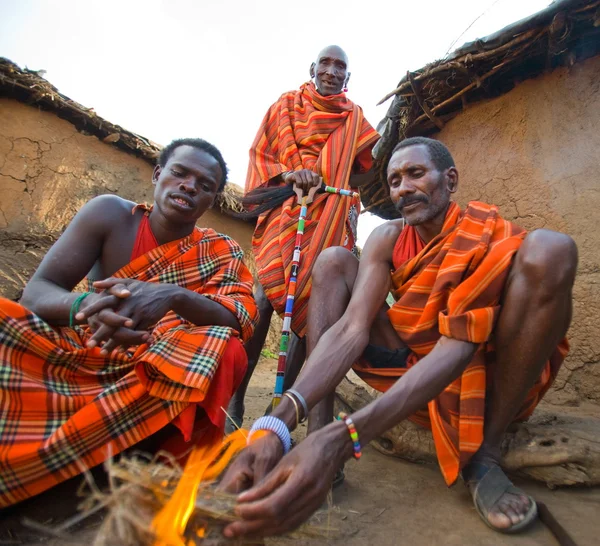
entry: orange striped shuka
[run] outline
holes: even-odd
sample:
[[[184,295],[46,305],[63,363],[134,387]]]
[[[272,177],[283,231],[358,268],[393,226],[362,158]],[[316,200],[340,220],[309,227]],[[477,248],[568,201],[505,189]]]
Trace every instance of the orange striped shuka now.
[[[43,491],[98,464],[158,431],[173,421],[184,433],[192,427],[196,405],[204,409],[211,433],[224,427],[224,416],[220,406],[225,406],[245,373],[246,360],[237,332],[226,326],[196,326],[170,311],[154,326],[150,343],[131,348],[124,354],[100,355],[100,348],[88,349],[85,345],[91,334],[87,327],[52,327],[20,304],[0,298],[0,507],[11,505]],[[113,276],[155,283],[173,283],[218,302],[234,314],[240,323],[242,342],[251,337],[258,316],[252,293],[253,277],[243,262],[243,251],[233,240],[210,229],[195,229],[190,236],[157,247],[134,259]]]
[[[396,302],[388,312],[392,324],[401,339],[412,351],[405,368],[374,368],[363,359],[353,367],[363,380],[379,391],[386,391],[412,366],[431,351],[442,336],[479,344],[477,352],[461,376],[450,384],[439,396],[428,403],[428,407],[416,413],[411,420],[432,430],[439,465],[448,486],[455,482],[461,469],[478,450],[483,440],[485,399],[491,375],[486,374],[487,367],[495,364],[493,330],[501,308],[500,301],[513,258],[526,234],[524,230],[500,217],[496,206],[472,201],[463,213],[455,203],[450,204],[441,233],[426,245],[414,245],[416,230],[411,226],[404,229],[394,250],[394,268],[392,280]],[[568,344],[565,338],[553,353],[536,383],[530,391],[516,419],[528,418],[553,381],[568,351]],[[405,249],[409,244],[415,253],[406,261],[397,263],[398,256],[406,258]]]
[[[379,137],[377,133],[364,118],[361,108],[342,95],[320,96],[312,82],[302,86],[299,91],[286,92],[268,111],[252,145],[245,191],[250,191],[274,183],[273,178],[287,171],[309,169],[322,176],[326,185],[349,190],[349,178],[356,161],[361,172],[367,171],[372,165],[371,149]],[[311,271],[317,257],[324,248],[340,245],[352,250],[356,241],[356,227],[360,206],[359,199],[319,193],[309,206],[301,248],[301,257],[292,324],[293,331],[301,337],[305,335],[308,300],[311,288]],[[253,245],[259,279],[269,300],[278,314],[283,315],[290,274],[300,207],[292,196],[281,206],[262,214],[258,219],[253,239]]]

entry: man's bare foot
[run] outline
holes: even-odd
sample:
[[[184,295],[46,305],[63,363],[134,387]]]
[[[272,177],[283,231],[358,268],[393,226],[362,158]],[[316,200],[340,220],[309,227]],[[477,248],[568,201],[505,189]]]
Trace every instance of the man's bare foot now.
[[[518,532],[526,527],[537,518],[537,507],[534,500],[521,490],[516,488],[500,468],[497,458],[480,450],[463,470],[462,475],[473,497],[476,509],[481,517],[489,526],[498,531],[506,533]]]

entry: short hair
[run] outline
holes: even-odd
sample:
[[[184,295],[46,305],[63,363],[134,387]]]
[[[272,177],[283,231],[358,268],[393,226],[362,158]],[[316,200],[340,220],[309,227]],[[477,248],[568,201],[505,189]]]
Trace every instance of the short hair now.
[[[451,167],[455,167],[455,162],[448,148],[441,142],[437,140],[418,136],[405,139],[399,142],[394,148],[392,152],[393,156],[398,150],[413,146],[422,145],[427,148],[431,160],[439,171],[445,170]]]
[[[219,164],[222,174],[221,180],[217,189],[217,193],[222,192],[227,182],[228,169],[220,151],[212,144],[200,138],[184,138],[174,140],[169,144],[163,148],[158,159],[158,164],[160,167],[164,167],[177,147],[183,146],[190,146],[200,150],[204,151],[213,157]]]

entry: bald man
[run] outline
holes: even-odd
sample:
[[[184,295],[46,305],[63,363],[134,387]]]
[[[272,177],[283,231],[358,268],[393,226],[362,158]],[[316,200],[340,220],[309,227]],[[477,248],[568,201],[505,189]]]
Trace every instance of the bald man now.
[[[297,90],[284,93],[268,110],[252,144],[245,193],[262,188],[295,185],[306,192],[322,183],[342,189],[356,188],[372,179],[372,160],[371,151],[379,136],[363,116],[362,109],[345,96],[350,75],[347,54],[338,46],[327,46],[310,66],[310,80]],[[235,423],[241,427],[244,411],[244,398],[247,386],[263,347],[273,311],[284,315],[300,207],[295,197],[259,215],[253,238],[253,249],[258,271],[259,282],[255,287],[255,295],[260,311],[260,321],[254,336],[246,345],[249,360],[248,369],[244,382],[232,400],[229,411]],[[311,271],[316,258],[326,248],[339,245],[355,252],[357,222],[360,211],[360,199],[320,193],[309,206],[301,248],[301,259],[291,328],[293,333],[290,345],[284,388],[292,385],[304,361],[307,308],[311,289]]]

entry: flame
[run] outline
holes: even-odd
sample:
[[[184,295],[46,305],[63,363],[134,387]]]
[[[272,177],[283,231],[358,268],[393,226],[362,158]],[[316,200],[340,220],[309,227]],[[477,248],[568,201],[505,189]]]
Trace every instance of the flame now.
[[[239,428],[223,440],[218,436],[212,436],[206,439],[204,445],[196,447],[189,456],[182,475],[172,496],[152,521],[152,528],[157,538],[153,546],[187,546],[183,534],[193,512],[199,487],[202,482],[214,481],[223,471],[234,456],[248,445],[247,432]],[[267,431],[256,431],[252,436],[252,442],[265,435]]]

